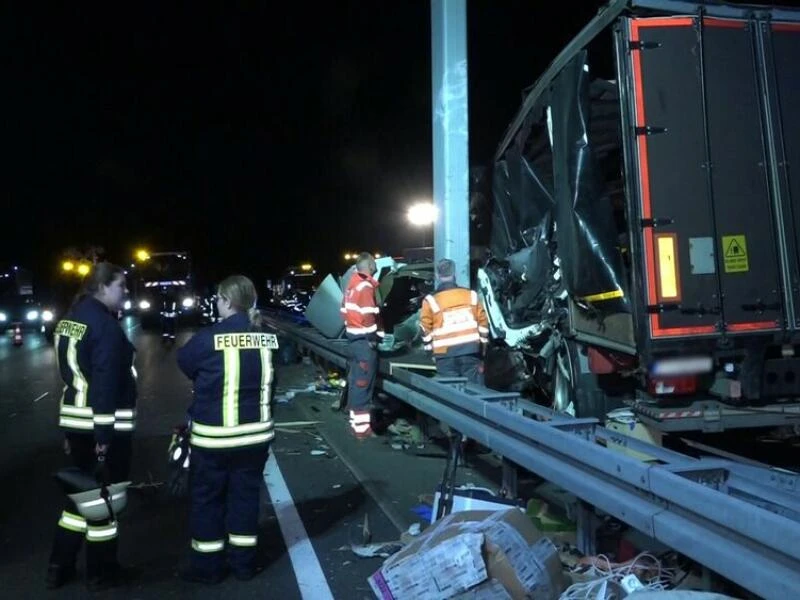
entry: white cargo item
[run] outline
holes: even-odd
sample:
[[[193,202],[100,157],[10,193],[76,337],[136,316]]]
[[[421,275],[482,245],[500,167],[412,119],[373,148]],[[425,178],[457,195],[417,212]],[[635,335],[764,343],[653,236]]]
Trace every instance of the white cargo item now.
[[[484,511],[492,511],[505,510],[515,507],[525,511],[520,501],[499,497],[486,488],[471,486],[460,486],[454,489],[453,502],[450,513],[475,510]],[[431,516],[431,524],[435,521],[438,508],[441,497],[441,484],[436,489]]]

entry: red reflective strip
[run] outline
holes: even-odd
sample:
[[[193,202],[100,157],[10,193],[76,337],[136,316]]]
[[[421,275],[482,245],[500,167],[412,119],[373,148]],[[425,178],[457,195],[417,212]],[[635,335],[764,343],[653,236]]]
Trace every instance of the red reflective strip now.
[[[692,26],[694,22],[693,17],[663,17],[659,18],[637,18],[631,20],[634,32],[638,33],[638,29],[642,28],[665,27],[679,27]],[[635,40],[631,41],[638,41],[638,34]]]
[[[653,337],[679,336],[692,335],[701,335],[712,334],[716,332],[716,328],[712,325],[706,326],[682,327],[662,328],[659,325],[653,332]]]
[[[649,164],[647,152],[647,144],[645,136],[639,136],[638,143],[638,153],[640,173],[642,213],[643,220],[652,218],[651,201],[649,183]],[[631,52],[634,83],[635,109],[636,113],[635,117],[636,127],[644,126],[645,122],[644,96],[642,74],[641,51]],[[655,265],[653,243],[653,233],[651,228],[644,228],[644,241],[646,264],[645,278],[647,282],[648,298],[648,305],[655,305],[657,301],[655,275]],[[631,21],[631,42],[640,42],[639,28],[643,25],[637,18]],[[653,332],[659,328],[659,320],[658,315],[650,315],[650,325]]]
[[[779,324],[773,320],[771,321],[737,323],[728,325],[727,329],[732,332],[740,332],[764,330],[770,330],[779,329]]]
[[[641,187],[642,219],[652,219],[652,205],[649,184],[649,167],[646,136],[638,136],[638,151]],[[654,238],[652,228],[644,228],[644,246],[646,262],[645,278],[647,281],[648,305],[657,305],[656,272],[654,250]],[[635,120],[637,128],[646,126],[642,72],[641,51],[632,51],[632,73],[634,81],[635,111],[636,110]],[[668,328],[661,328],[660,314],[650,314],[651,337],[712,334],[716,331],[714,325],[704,326]],[[692,18],[667,18],[631,19],[631,42],[640,42],[639,29],[650,27],[689,26],[694,23]]]
[[[800,31],[800,23],[772,23],[772,31],[783,32],[796,32]]]
[[[707,17],[703,21],[704,25],[710,27],[724,28],[741,29],[745,29],[746,22],[741,20],[727,19]]]

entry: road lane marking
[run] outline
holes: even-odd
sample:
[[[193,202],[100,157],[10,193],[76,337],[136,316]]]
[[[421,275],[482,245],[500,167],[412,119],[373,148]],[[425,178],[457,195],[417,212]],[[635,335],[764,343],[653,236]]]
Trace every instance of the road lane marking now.
[[[34,402],[37,402],[50,394],[48,393],[50,392],[46,392],[44,393],[35,399],[34,398]]]
[[[274,455],[271,452],[264,471],[264,478],[290,558],[295,575],[303,600],[333,600],[333,596],[316,554],[311,543]]]

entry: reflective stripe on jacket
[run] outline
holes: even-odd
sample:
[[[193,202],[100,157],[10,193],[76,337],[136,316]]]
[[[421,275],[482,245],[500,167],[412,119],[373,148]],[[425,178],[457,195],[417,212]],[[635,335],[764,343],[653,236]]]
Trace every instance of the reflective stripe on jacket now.
[[[228,450],[265,444],[273,439],[274,435],[270,404],[273,375],[272,355],[274,336],[251,328],[247,315],[237,313],[212,326],[197,333],[177,352],[178,366],[194,383],[194,400],[189,411],[191,418],[191,445],[205,449]]]
[[[136,414],[136,387],[133,363],[135,351],[117,320],[103,304],[92,296],[87,296],[79,301],[54,328],[54,343],[58,370],[65,385],[60,403],[59,426],[64,430],[93,434],[97,442],[103,444],[110,443],[114,434],[134,431]]]
[[[372,338],[376,336],[381,338],[384,334],[380,319],[380,311],[376,302],[375,293],[379,285],[377,281],[369,275],[355,271],[348,283],[340,310],[345,324],[346,333],[350,336]]]
[[[433,349],[434,355],[453,354],[478,354],[481,348],[480,344],[488,342],[488,319],[475,291],[454,286],[444,286],[434,294],[426,296],[423,300],[420,319],[424,345]]]

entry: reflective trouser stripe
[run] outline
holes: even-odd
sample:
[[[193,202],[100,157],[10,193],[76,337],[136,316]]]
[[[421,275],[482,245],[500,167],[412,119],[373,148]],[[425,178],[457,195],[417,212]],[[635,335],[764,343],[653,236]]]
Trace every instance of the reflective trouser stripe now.
[[[370,428],[371,420],[369,412],[362,412],[350,411],[350,427],[357,433],[366,433]]]
[[[244,547],[253,547],[257,545],[257,535],[248,536],[250,535],[243,535],[229,534],[228,539],[229,544],[233,546]]]
[[[85,533],[87,529],[87,521],[81,516],[64,510],[58,523],[59,526],[65,529],[79,533]]]
[[[239,417],[238,413],[239,385],[240,366],[239,359],[239,350],[235,348],[227,348],[223,350],[224,358],[223,403],[222,401],[223,415],[223,425],[227,427],[232,427],[238,425]]]
[[[198,552],[205,553],[209,553],[218,552],[224,550],[225,543],[224,540],[204,541],[199,541],[192,538],[191,543],[192,549]]]
[[[87,541],[91,541],[95,542],[100,541],[107,541],[117,537],[117,528],[116,523],[99,526],[93,526],[89,525],[87,529],[86,536]]]

